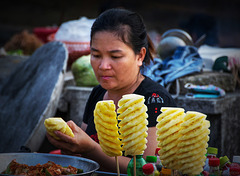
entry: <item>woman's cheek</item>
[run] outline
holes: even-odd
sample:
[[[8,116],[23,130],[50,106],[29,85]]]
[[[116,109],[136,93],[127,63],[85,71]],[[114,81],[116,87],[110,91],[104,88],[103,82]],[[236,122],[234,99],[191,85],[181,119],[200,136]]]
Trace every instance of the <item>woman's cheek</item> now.
[[[96,60],[92,59],[91,60],[90,62],[92,67],[95,74],[96,76],[97,71],[97,67],[98,69]]]

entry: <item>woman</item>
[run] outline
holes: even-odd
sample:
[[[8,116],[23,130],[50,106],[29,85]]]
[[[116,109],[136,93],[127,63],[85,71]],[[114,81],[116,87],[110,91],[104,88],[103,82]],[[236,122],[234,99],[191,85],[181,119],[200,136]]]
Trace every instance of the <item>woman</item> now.
[[[153,59],[152,54],[154,50],[152,43],[147,35],[146,30],[141,17],[136,13],[127,10],[119,9],[113,9],[103,12],[95,21],[91,30],[91,40],[90,44],[91,48],[91,64],[95,73],[95,75],[100,85],[94,88],[88,100],[85,110],[82,127],[80,129],[74,122],[70,121],[68,123],[76,137],[72,138],[67,136],[56,130],[56,135],[62,139],[61,141],[54,140],[51,136],[47,135],[50,142],[63,151],[68,154],[79,154],[84,157],[94,160],[99,163],[103,170],[111,172],[116,172],[115,157],[109,157],[103,153],[98,142],[96,129],[95,129],[93,112],[97,102],[103,100],[113,100],[116,106],[118,102],[124,94],[129,94],[133,93],[143,95],[145,96],[145,103],[148,108],[148,127],[147,148],[144,152],[144,158],[148,155],[154,155],[157,147],[156,134],[156,119],[160,112],[160,108],[164,106],[175,106],[175,103],[170,95],[162,86],[141,74],[140,69],[145,65],[149,64],[151,59]],[[118,157],[121,173],[127,173],[127,165],[131,158],[123,156]]]

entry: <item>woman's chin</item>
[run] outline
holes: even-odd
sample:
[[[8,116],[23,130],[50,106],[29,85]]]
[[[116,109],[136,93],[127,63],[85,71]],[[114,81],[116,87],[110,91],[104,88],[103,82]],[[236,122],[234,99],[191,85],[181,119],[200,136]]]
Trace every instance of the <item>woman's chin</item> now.
[[[113,89],[115,87],[113,85],[108,82],[107,84],[104,80],[103,82],[100,82],[100,84],[102,87],[103,88],[107,90]]]

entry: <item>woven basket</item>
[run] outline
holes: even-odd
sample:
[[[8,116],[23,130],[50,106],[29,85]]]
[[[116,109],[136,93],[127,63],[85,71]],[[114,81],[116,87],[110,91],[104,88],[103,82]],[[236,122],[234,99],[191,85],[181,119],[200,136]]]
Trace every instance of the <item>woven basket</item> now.
[[[69,55],[68,62],[68,67],[71,67],[72,64],[75,60],[84,55],[86,55],[90,54],[90,42],[73,42],[65,41],[61,41],[59,42],[63,42],[66,46],[68,50]],[[48,40],[51,41],[58,41],[60,40],[55,40],[55,34],[52,34],[48,36]]]

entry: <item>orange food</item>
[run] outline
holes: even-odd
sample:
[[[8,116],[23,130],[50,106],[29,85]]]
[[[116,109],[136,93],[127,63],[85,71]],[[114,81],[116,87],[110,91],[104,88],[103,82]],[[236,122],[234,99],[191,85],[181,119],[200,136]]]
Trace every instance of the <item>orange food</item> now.
[[[66,175],[77,174],[82,172],[82,170],[69,165],[68,167],[63,167],[51,161],[48,161],[47,163],[40,165],[42,164],[38,164],[34,166],[30,166],[25,164],[21,164],[17,162],[16,163],[16,158],[9,163],[9,164],[6,170],[1,173],[2,174],[18,175],[29,176],[36,176],[36,175],[40,176],[44,176],[48,175],[53,176],[62,175]]]

